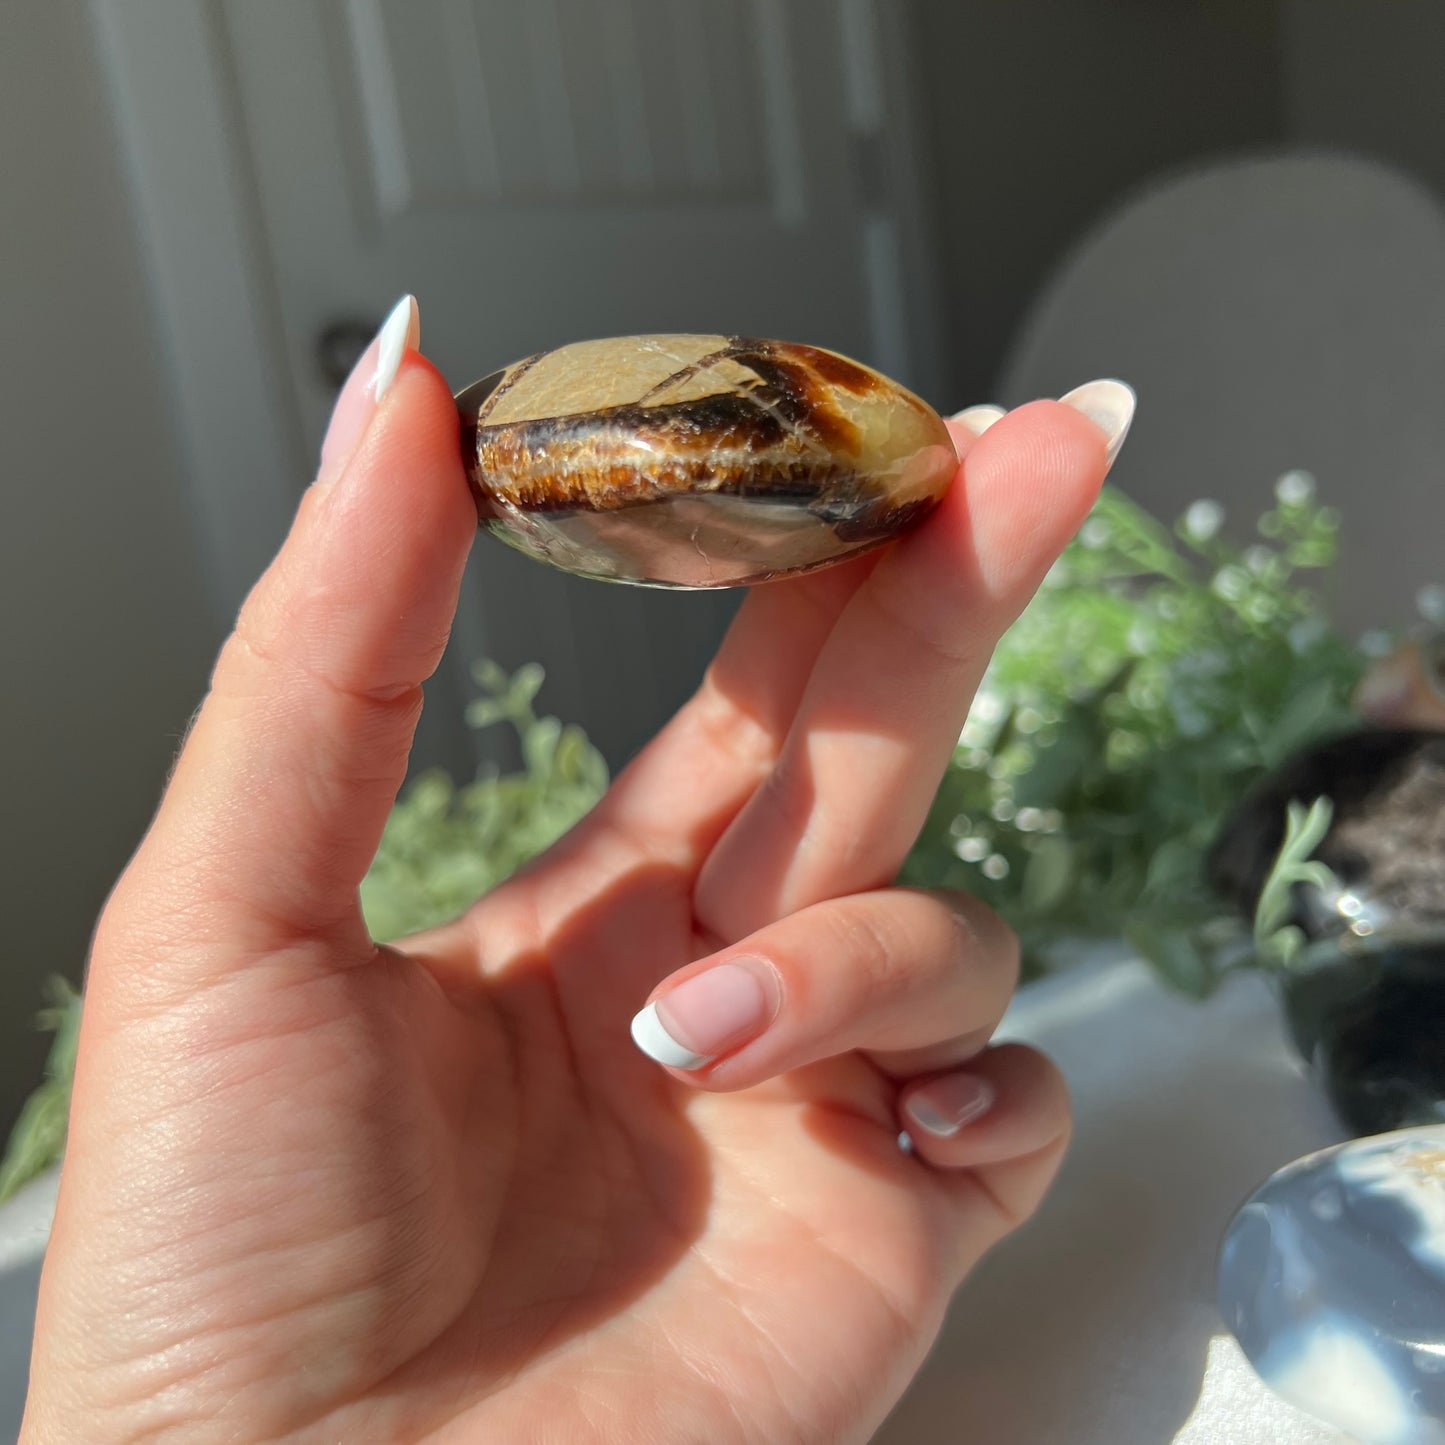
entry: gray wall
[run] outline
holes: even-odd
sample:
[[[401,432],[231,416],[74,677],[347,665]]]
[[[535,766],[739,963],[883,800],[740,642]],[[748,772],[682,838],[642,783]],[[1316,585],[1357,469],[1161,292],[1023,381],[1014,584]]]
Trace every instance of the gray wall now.
[[[1445,200],[1445,6],[1434,0],[1284,0],[1281,17],[1284,62],[1282,84],[1288,136],[1302,143],[1356,150],[1385,159],[1425,180]]]
[[[1290,207],[1279,191],[1250,213],[1263,229],[1258,243],[1239,244],[1250,228],[1241,213],[1205,212],[1192,233],[1220,250],[1211,261],[1222,300],[1198,316],[1177,245],[1148,274],[1159,303],[1133,328],[1120,330],[1140,289],[1138,266],[1111,288],[1091,276],[1092,332],[1077,349],[1099,354],[1081,363],[1132,378],[1145,394],[1138,426],[1115,479],[1167,519],[1203,495],[1226,501],[1231,534],[1245,541],[1279,471],[1300,465],[1318,473],[1323,496],[1344,512],[1341,559],[1330,604],[1341,627],[1409,626],[1418,588],[1445,579],[1437,538],[1445,533],[1437,396],[1440,353],[1437,216],[1445,208],[1445,4],[1433,0],[1218,0],[1206,6],[1123,0],[915,0],[913,15],[927,77],[923,95],[939,193],[952,374],[946,402],[1013,401],[1051,387],[1035,379],[1040,367],[1062,386],[1092,375],[1053,338],[1025,369],[1024,391],[999,396],[998,364],[1041,285],[1086,232],[1129,197],[1176,173],[1281,150],[1361,157],[1380,184],[1319,188],[1296,208],[1323,244],[1313,248],[1282,282],[1253,310],[1243,298],[1269,274],[1252,265]],[[1193,377],[1230,422],[1225,457],[1199,443]],[[1351,246],[1375,264],[1352,262],[1329,284],[1327,256],[1346,257]],[[1377,162],[1424,188],[1418,196],[1384,176]],[[1233,242],[1237,286],[1222,272]],[[1250,346],[1253,319],[1274,330]]]
[[[57,970],[78,978],[95,914],[154,807],[176,740],[204,686],[213,637],[195,569],[187,509],[125,197],[84,11],[80,4],[21,0],[0,7],[0,250],[5,344],[0,354],[0,432],[6,448],[0,547],[0,674],[6,679],[0,724],[5,826],[0,831],[5,961],[0,970],[0,1129],[6,1129],[22,1095],[37,1076],[45,1045],[31,1025],[44,975]]]
[[[1072,241],[1123,193],[1159,171],[1241,147],[1274,143],[1283,137],[1284,112],[1279,83],[1279,26],[1276,6],[1266,0],[1216,0],[1208,6],[1139,0],[913,0],[928,133],[938,185],[951,357],[950,395],[939,400],[960,406],[989,400],[1000,356],[1035,289]]]

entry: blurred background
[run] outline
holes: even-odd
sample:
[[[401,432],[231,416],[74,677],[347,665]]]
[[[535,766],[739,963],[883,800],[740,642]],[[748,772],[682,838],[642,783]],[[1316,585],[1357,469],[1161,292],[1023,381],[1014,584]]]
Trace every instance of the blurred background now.
[[[8,0],[0,9],[0,264],[5,314],[0,426],[7,452],[0,552],[5,966],[0,972],[0,1128],[7,1127],[45,1052],[31,1022],[47,972],[79,977],[95,915],[152,811],[172,756],[241,598],[284,534],[344,371],[399,293],[419,296],[425,348],[457,388],[519,356],[580,337],[663,330],[744,332],[831,346],[898,376],[945,411],[988,400],[1012,403],[1112,374],[1136,385],[1141,411],[1114,480],[1162,518],[1208,496],[1247,529],[1282,471],[1304,467],[1345,517],[1334,614],[1349,630],[1406,625],[1445,538],[1445,5],[1419,0],[613,0]],[[417,760],[468,775],[496,744],[461,723],[473,658],[546,666],[545,710],[582,724],[615,768],[693,686],[736,598],[659,594],[572,581],[486,542],[477,549],[451,653],[432,689]]]

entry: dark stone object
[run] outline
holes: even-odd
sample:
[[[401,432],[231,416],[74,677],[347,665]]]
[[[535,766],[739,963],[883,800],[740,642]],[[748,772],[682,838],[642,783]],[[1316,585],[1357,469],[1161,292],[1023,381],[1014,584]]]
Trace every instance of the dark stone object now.
[[[602,580],[698,590],[757,583],[835,563],[894,539],[931,512],[951,483],[958,459],[943,419],[912,393],[867,367],[820,348],[759,339],[713,335],[654,335],[574,343],[519,362],[459,393],[464,453],[482,525],[508,544],[564,570]]]
[[[1250,920],[1283,838],[1287,804],[1329,797],[1335,807],[1331,827],[1313,855],[1332,870],[1338,886],[1294,885],[1292,920],[1312,942],[1277,980],[1295,1046],[1317,1075],[1340,1121],[1358,1135],[1445,1119],[1445,734],[1427,730],[1378,729],[1356,732],[1306,750],[1257,787],[1223,831],[1210,857],[1209,877],[1216,890]]]
[[[1355,1135],[1375,1134],[1414,1125],[1445,1122],[1445,936],[1406,941],[1378,935],[1367,940],[1324,941],[1306,950],[1280,978],[1282,1003],[1294,1043],[1319,1080],[1337,1117]]]

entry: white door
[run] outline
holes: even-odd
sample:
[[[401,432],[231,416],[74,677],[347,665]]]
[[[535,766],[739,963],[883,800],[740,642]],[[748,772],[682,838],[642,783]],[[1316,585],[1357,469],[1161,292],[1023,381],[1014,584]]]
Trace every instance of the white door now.
[[[315,452],[345,356],[404,289],[419,296],[425,348],[457,389],[519,356],[573,339],[651,330],[748,333],[821,344],[863,358],[925,389],[931,380],[926,251],[916,232],[903,32],[889,8],[864,0],[234,0],[184,7],[171,0],[100,0],[101,34],[112,62],[176,358],[220,586],[237,591],[236,549],[270,550]],[[483,538],[471,568],[447,677],[435,689],[429,752],[456,755],[457,735],[435,716],[459,713],[467,662],[488,654],[511,666],[534,657],[549,667],[545,706],[586,726],[616,762],[690,689],[737,596],[660,594],[566,578]],[[203,258],[167,254],[219,236],[173,210],[230,205],[231,246],[250,277],[243,302],[255,338],[249,364],[280,373],[256,399],[222,337],[197,325],[198,288],[175,273],[207,274]],[[234,454],[214,455],[225,390],[240,385],[244,404],[270,407],[271,463],[291,452],[289,485],[260,494]],[[188,125],[217,130],[236,175],[221,186],[179,166]],[[175,72],[204,64],[212,84]]]

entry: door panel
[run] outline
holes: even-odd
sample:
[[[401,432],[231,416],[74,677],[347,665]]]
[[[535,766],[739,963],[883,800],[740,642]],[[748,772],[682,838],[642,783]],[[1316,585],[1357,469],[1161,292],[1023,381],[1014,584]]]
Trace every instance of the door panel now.
[[[223,0],[222,13],[301,428],[313,450],[318,445],[334,392],[316,357],[318,335],[339,318],[377,318],[404,289],[419,296],[425,348],[457,389],[505,363],[545,347],[587,337],[662,330],[743,332],[810,341],[869,359],[872,339],[866,249],[878,198],[861,195],[852,171],[859,106],[850,104],[845,38],[857,49],[859,28],[839,21],[859,0],[504,0]],[[547,707],[585,724],[616,763],[688,692],[737,600],[735,593],[692,599],[564,578],[483,538],[472,561],[452,651],[457,665],[437,689],[436,707],[460,710],[465,662],[486,653],[511,665],[535,656],[549,668]],[[456,747],[440,732],[427,746]]]

